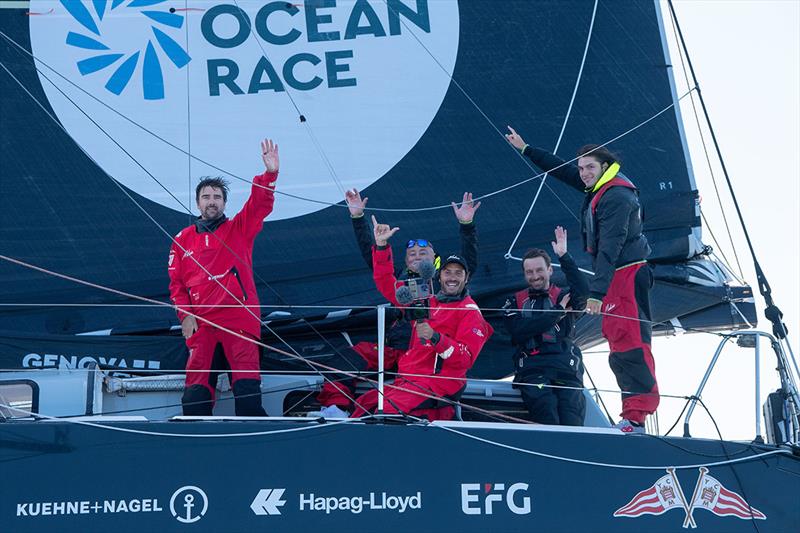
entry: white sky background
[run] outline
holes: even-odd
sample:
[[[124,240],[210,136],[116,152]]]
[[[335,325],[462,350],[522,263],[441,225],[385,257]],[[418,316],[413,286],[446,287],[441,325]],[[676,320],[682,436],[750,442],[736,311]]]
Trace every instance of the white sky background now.
[[[771,287],[775,303],[783,311],[796,357],[800,357],[799,343],[800,333],[800,172],[800,0],[676,0],[675,8],[725,162],[757,255]],[[755,435],[755,380],[754,349],[741,349],[728,343],[702,396],[726,440],[751,440]],[[689,395],[695,392],[720,340],[704,333],[654,339],[653,347],[662,394]],[[690,142],[695,175],[703,201],[701,206],[734,271],[738,273],[701,145],[696,140],[693,111],[687,99],[681,109]],[[758,292],[752,262],[719,165],[713,167],[746,281]],[[761,401],[779,385],[775,369],[775,359],[768,344],[761,342]],[[604,354],[586,354],[587,367],[599,388],[618,389]],[[659,414],[660,429],[663,433],[673,424],[686,401],[662,398]],[[718,438],[715,428],[699,405],[691,421],[692,436]],[[687,91],[676,50],[671,50],[679,94]],[[612,416],[620,414],[619,394],[603,394]],[[771,325],[763,316],[764,303],[757,295],[759,329],[771,332]],[[662,4],[666,28],[672,32],[666,1]],[[704,243],[713,244],[710,234],[704,230]],[[671,435],[682,435],[682,421]]]

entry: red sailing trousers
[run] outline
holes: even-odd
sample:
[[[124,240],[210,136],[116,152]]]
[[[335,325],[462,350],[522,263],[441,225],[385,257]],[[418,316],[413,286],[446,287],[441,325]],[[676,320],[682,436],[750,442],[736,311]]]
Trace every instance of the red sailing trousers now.
[[[361,371],[378,371],[378,344],[364,341],[338,353],[328,365],[350,373]],[[336,405],[345,410],[351,410],[355,396],[355,380],[350,378],[346,375],[333,374],[330,380],[326,380],[322,387],[317,399],[322,406]],[[384,356],[384,366],[386,370],[396,366],[398,357],[404,352],[390,347],[385,347]]]
[[[384,390],[384,414],[405,414],[430,420],[452,420],[455,413],[454,405],[445,405],[441,406],[435,398],[455,398],[464,389],[464,382],[460,380],[437,379],[436,377],[416,377],[407,379],[399,376],[391,385],[387,385]],[[350,418],[358,418],[374,412],[378,404],[379,393],[377,389],[373,389],[356,398],[356,408]]]
[[[652,326],[649,293],[653,283],[652,273],[648,265],[643,262],[620,268],[615,273],[603,302],[602,334],[609,343],[610,351],[609,363],[622,393],[622,417],[643,425],[646,415],[654,413],[659,403],[658,387],[655,374],[655,364],[651,349]]]
[[[189,358],[187,363],[186,388],[196,385],[202,385],[210,391],[212,402],[214,398],[214,388],[210,386],[210,371],[216,345],[221,343],[232,372],[232,387],[238,380],[245,379],[260,380],[260,371],[258,346],[250,340],[244,339],[204,323],[200,323],[198,330],[186,341],[189,351]],[[243,336],[251,337],[246,333],[240,331]]]

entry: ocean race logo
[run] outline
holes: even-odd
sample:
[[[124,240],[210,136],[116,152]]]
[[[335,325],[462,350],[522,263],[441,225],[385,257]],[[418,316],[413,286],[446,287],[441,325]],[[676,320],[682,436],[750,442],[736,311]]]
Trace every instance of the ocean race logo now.
[[[57,116],[75,142],[110,176],[144,197],[178,211],[195,210],[194,187],[201,175],[229,176],[233,184],[226,211],[233,216],[249,195],[252,176],[263,171],[258,141],[269,136],[279,143],[282,167],[277,189],[302,198],[279,196],[271,220],[299,216],[341,201],[345,188],[364,188],[378,180],[410,151],[430,126],[450,86],[459,46],[459,4],[426,0],[309,0],[299,3],[263,0],[188,0],[175,3],[164,0],[31,0],[31,11],[42,15],[30,18],[31,49],[39,62],[41,86]]]
[[[188,64],[190,58],[182,46],[160,28],[171,30],[179,30],[183,27],[184,17],[175,13],[173,9],[162,11],[147,8],[154,8],[168,0],[134,0],[122,7],[124,0],[114,0],[109,7],[108,2],[92,2],[92,12],[83,2],[72,0],[60,0],[65,9],[82,28],[77,31],[70,31],[66,38],[66,44],[86,51],[89,56],[77,62],[78,71],[84,76],[107,70],[111,72],[105,87],[109,92],[118,95],[127,87],[139,64],[141,55],[141,74],[144,99],[155,100],[165,98],[162,67],[154,41],[161,51],[178,70]],[[120,16],[130,17],[137,14],[147,19],[152,34],[142,36],[142,45],[133,51],[117,51],[104,44],[105,39],[101,30],[107,7],[110,15],[116,10],[126,12]],[[134,15],[128,13],[135,10]]]

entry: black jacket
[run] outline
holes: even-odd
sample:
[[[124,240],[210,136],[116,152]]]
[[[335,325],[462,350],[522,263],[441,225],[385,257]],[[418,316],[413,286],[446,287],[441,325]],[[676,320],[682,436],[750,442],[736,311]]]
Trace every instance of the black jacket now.
[[[582,208],[581,225],[584,248],[592,257],[595,274],[590,283],[590,297],[601,299],[607,292],[616,268],[644,260],[650,255],[651,250],[646,238],[643,234],[643,221],[641,215],[641,205],[636,189],[616,186],[608,189],[597,204],[595,212],[594,242],[587,242],[587,219],[590,214],[592,200],[596,193],[587,191],[580,177],[577,166],[570,164],[565,166],[563,160],[544,150],[527,146],[523,153],[538,167],[547,172],[560,181],[586,194]]]
[[[513,312],[505,316],[505,325],[515,349],[514,354],[515,369],[520,374],[531,372],[555,372],[555,377],[568,380],[576,378],[581,382],[583,369],[580,351],[573,343],[574,325],[580,314],[566,312],[560,303],[566,294],[570,295],[569,306],[574,310],[579,311],[585,308],[588,295],[588,283],[586,277],[582,274],[571,256],[567,253],[559,259],[561,268],[567,278],[567,287],[558,287],[562,290],[553,304],[549,292],[528,290],[524,307],[530,310]],[[535,312],[538,310],[549,310],[546,312]]]

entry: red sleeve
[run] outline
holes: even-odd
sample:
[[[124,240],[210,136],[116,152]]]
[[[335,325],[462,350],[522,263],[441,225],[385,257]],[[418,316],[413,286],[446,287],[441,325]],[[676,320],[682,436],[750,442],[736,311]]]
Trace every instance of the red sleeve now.
[[[455,374],[465,374],[473,365],[480,351],[493,332],[492,327],[483,318],[477,307],[473,302],[469,307],[475,306],[475,310],[470,312],[464,312],[464,317],[460,322],[454,339],[440,333],[440,338],[435,347],[437,354],[441,354],[451,351],[450,356],[442,361],[442,369]]]
[[[183,279],[183,270],[182,266],[184,254],[175,240],[172,245],[169,253],[168,264],[168,273],[170,281],[169,286],[170,296],[172,303],[180,308],[176,311],[180,322],[188,315],[180,309],[182,308],[187,310],[191,307],[188,289],[184,284]]]
[[[396,291],[397,281],[394,274],[394,265],[391,247],[387,245],[383,250],[375,245],[373,245],[372,251],[373,267],[373,278],[377,288],[384,297],[395,306],[400,306],[396,298]]]
[[[239,213],[233,218],[233,223],[240,228],[241,232],[245,235],[254,238],[262,228],[264,219],[272,212],[274,204],[274,196],[275,184],[278,174],[277,172],[266,172],[262,174],[254,177],[250,196]]]

